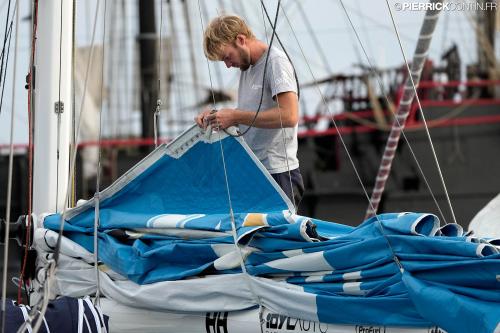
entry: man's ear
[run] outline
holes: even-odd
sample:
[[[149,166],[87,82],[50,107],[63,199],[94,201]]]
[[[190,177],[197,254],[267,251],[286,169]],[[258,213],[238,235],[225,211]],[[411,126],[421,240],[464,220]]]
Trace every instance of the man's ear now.
[[[242,34],[238,34],[235,41],[237,45],[242,46],[246,44],[247,38],[246,36]]]

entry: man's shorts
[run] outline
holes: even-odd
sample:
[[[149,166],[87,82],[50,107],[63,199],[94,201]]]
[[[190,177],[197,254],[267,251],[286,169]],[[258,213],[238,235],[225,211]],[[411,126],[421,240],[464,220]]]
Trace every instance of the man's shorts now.
[[[302,177],[299,168],[295,169],[290,171],[291,172],[286,171],[282,173],[271,174],[271,175],[295,206],[297,211],[302,198],[304,193],[304,186]],[[293,187],[293,192],[290,186],[290,180]]]

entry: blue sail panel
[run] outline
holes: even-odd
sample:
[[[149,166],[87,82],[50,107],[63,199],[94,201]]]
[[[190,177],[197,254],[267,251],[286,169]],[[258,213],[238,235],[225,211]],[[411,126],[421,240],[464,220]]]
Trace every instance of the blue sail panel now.
[[[500,324],[500,255],[496,246],[485,241],[472,242],[463,235],[461,228],[450,226],[440,230],[438,218],[432,214],[414,213],[385,213],[367,220],[356,228],[296,215],[292,204],[246,145],[244,140],[220,133],[205,134],[195,126],[171,143],[160,147],[100,194],[98,239],[100,260],[117,273],[140,285],[152,285],[163,282],[242,273],[241,263],[250,277],[247,282],[257,296],[283,313],[328,323],[383,325],[414,327],[438,325],[452,332],[494,332]],[[93,253],[93,230],[96,201],[92,199],[79,207],[69,210],[64,217],[66,237]],[[45,218],[44,227],[58,231],[62,217],[55,214]],[[434,310],[450,306],[440,314]]]

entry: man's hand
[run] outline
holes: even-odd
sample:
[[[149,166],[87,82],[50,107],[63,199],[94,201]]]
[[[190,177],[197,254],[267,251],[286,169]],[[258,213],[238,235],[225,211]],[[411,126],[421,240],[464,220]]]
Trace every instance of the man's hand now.
[[[225,129],[238,123],[235,121],[236,109],[225,108],[213,113],[209,113],[206,119],[213,128],[217,130]]]
[[[208,116],[209,116],[212,111],[211,110],[207,110],[202,112],[195,117],[195,120],[197,124],[200,128],[206,129],[206,128],[209,124]]]

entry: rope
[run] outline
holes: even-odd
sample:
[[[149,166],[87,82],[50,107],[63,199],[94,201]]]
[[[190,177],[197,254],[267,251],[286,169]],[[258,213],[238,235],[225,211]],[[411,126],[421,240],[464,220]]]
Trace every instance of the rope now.
[[[30,70],[28,76],[28,135],[29,139],[28,152],[28,212],[27,229],[31,231],[32,198],[33,184],[33,119],[34,117],[32,112],[33,106],[33,99],[34,95],[33,90],[33,83],[34,63],[36,47],[38,11],[38,0],[34,0],[32,9],[33,15],[32,38],[31,43]],[[24,258],[21,269],[18,287],[18,293],[17,298],[18,304],[22,304],[21,293],[22,283],[27,261],[28,245],[30,242],[31,233],[27,233],[26,241],[25,245]]]
[[[269,56],[270,54],[270,50],[272,46],[276,32],[275,28],[278,17],[281,0],[278,0],[278,3],[275,17],[273,27],[273,29],[270,42],[268,47],[268,51],[266,55],[262,80],[261,94],[257,110],[250,124],[246,129],[246,130],[240,133],[234,134],[228,132],[228,131],[224,130],[226,134],[230,135],[234,137],[240,137],[245,135],[250,129],[254,127],[255,122],[261,110],[263,99],[265,83],[265,74],[267,70]],[[264,6],[262,0],[261,1],[261,5]]]
[[[11,5],[11,0],[9,0],[5,24],[4,36],[2,50],[1,58],[0,71],[0,81],[5,82],[4,75],[5,52],[6,51],[7,39],[10,41],[10,37],[9,37],[12,25],[12,23],[11,22],[11,27],[9,29],[9,21]],[[1,109],[0,107],[0,111],[1,113]]]
[[[70,157],[73,151],[73,150],[77,149],[76,143],[75,132],[75,119],[76,99],[75,86],[73,83],[71,86],[71,109],[72,113],[71,118],[71,144],[69,153]],[[73,10],[72,19],[72,55],[71,62],[72,66],[71,71],[71,82],[75,82],[75,69],[76,59],[75,55],[76,53],[76,15],[75,10]],[[71,177],[71,197],[69,203],[70,207],[76,207],[76,177]],[[73,8],[76,8],[76,0],[72,0],[73,2]]]
[[[200,87],[197,72],[197,66],[194,52],[195,48],[193,35],[188,5],[189,5],[187,0],[182,1],[183,7],[182,5],[183,10],[186,28],[187,33],[190,45],[189,50],[189,54],[191,65],[191,74],[195,89],[194,88],[195,93],[194,96],[196,100],[199,100],[199,91],[198,87]]]
[[[127,0],[122,0],[121,5],[121,11],[122,17],[121,23],[122,29],[120,29],[123,33],[120,39],[120,48],[123,52],[119,58],[120,61],[122,61],[123,67],[119,68],[124,68],[126,64],[130,64],[129,57],[129,52],[126,47],[127,47],[127,41],[125,37],[128,30],[127,10],[128,2]],[[133,105],[133,102],[129,100],[131,99],[133,94],[129,94],[129,81],[127,78],[127,74],[123,73],[124,77],[121,81],[123,82],[123,86],[125,93],[125,105]],[[126,133],[131,133],[131,128],[132,122],[126,121],[127,126]],[[121,102],[124,100],[120,97],[118,100]],[[120,131],[120,135],[124,132]]]
[[[294,1],[294,2],[299,10],[299,14],[300,13],[307,30],[312,39],[321,59],[324,67],[327,71],[329,74],[333,73],[332,69],[324,51],[319,40],[316,35],[313,31],[312,25],[307,15],[302,6],[301,1],[297,0]]]
[[[157,59],[158,65],[158,97],[155,111],[154,116],[154,137],[155,147],[158,147],[159,142],[158,141],[158,135],[159,137],[158,129],[158,125],[160,114],[161,107],[162,103],[161,98],[161,78],[162,72],[161,74],[162,44],[162,39],[163,17],[163,0],[160,0],[160,25],[159,40],[158,61]]]
[[[500,76],[500,69],[495,52],[494,47],[491,43],[483,27],[481,27],[477,21],[473,18],[472,14],[464,11],[464,14],[468,20],[470,25],[476,33],[477,39],[482,49],[481,50],[486,57],[486,59],[489,63],[489,69],[494,72],[495,79]],[[464,3],[466,1],[461,1]]]
[[[217,131],[221,154],[227,196],[228,200],[229,210],[232,232],[234,244],[239,254],[240,258],[240,266],[245,277],[247,281],[250,291],[254,297],[256,302],[259,306],[259,313],[260,327],[261,333],[264,333],[263,326],[263,320],[262,315],[263,307],[262,302],[260,298],[254,289],[250,276],[247,271],[245,266],[243,254],[239,245],[238,244],[235,220],[234,215],[228,177],[225,159],[224,150],[222,143],[222,135],[220,131]],[[211,74],[208,58],[205,57],[206,61],[211,85],[211,89],[213,101],[213,106],[215,111],[215,100]],[[198,6],[201,25],[201,29],[204,30],[204,25],[201,10],[200,0],[198,0]]]
[[[98,230],[100,223],[100,192],[102,151],[101,147],[103,110],[104,72],[105,54],[106,28],[107,0],[104,0],[103,27],[103,40],[102,57],[101,80],[101,101],[99,117],[99,138],[98,136],[99,148],[96,181],[96,191],[94,195],[95,200],[94,229],[93,237],[94,255],[94,264],[96,279],[96,293],[94,301],[94,304],[100,304],[100,284],[98,254],[99,250],[98,245]]]
[[[76,140],[78,143],[84,109],[87,88],[89,76],[93,55],[96,29],[100,2],[98,1],[96,5],[96,9],[95,13],[93,30],[92,34],[90,50],[88,59],[87,64],[84,86],[82,97],[80,105],[80,114],[77,126],[76,135]],[[61,237],[64,229],[64,216],[66,212],[66,207],[64,207],[61,216],[62,219],[59,234],[58,240],[55,253],[55,259],[57,263],[57,261],[60,248]],[[74,167],[76,160],[77,151],[76,148],[73,152],[73,156],[71,156],[70,165],[70,171],[69,180],[74,176]],[[69,195],[69,191],[67,191],[66,195],[67,199]]]
[[[6,68],[4,69],[7,69],[10,52],[10,45],[11,41],[12,33],[13,22],[11,20],[8,31],[7,36],[8,41],[7,48],[2,51],[2,55],[1,56],[3,61],[6,57]],[[7,70],[3,71],[5,72],[2,71],[0,75],[1,88],[0,107],[0,115],[2,109],[5,86],[7,74]]]
[[[363,190],[365,196],[369,203],[371,204],[367,190],[363,183],[358,170],[355,165],[352,157],[342,136],[340,132],[337,124],[330,109],[329,108],[323,93],[322,93],[317,84],[315,86],[327,111],[330,115],[330,118],[334,126],[339,134],[339,139],[353,168],[353,170]],[[393,260],[398,267],[401,273],[404,269],[393,248],[388,237],[385,232],[383,225],[378,216],[375,216],[377,225],[380,231],[382,236],[386,242],[390,251],[392,255]],[[289,26],[303,56],[305,62],[314,82],[317,81],[301,45],[285,10],[283,10],[284,15]]]
[[[177,75],[180,74],[175,63],[177,59],[182,57],[179,52],[177,31],[175,24],[175,15],[173,5],[173,3],[169,2],[169,13],[170,33],[172,41],[172,59],[173,67],[172,65],[173,80],[177,80]],[[175,92],[177,108],[173,109],[180,109],[185,103],[185,95],[184,97],[185,90],[179,85],[175,85]],[[178,118],[187,123],[184,112],[179,114],[177,114]]]
[[[58,212],[59,182],[59,177],[60,155],[60,148],[61,142],[60,144],[61,134],[61,113],[63,112],[61,98],[61,88],[62,66],[62,36],[63,14],[63,4],[62,0],[61,0],[60,19],[59,44],[59,62],[58,85],[58,99],[56,109],[57,107],[57,151],[56,160],[57,158],[56,167],[56,212]]]
[[[340,4],[343,9],[357,39],[368,63],[370,70],[374,76],[377,80],[380,89],[386,101],[387,105],[391,105],[389,99],[386,93],[385,94],[386,89],[369,57],[358,33],[356,29],[344,4],[343,0],[339,0]],[[415,153],[403,129],[402,129],[401,133],[416,164],[418,169],[435,204],[444,222],[446,223],[446,220],[439,204],[433,192],[429,182],[427,178]],[[397,124],[398,128],[403,128],[405,123],[400,121],[396,115],[394,119],[395,124]],[[347,116],[356,121],[355,114],[351,113],[346,113]],[[377,129],[382,127],[376,123]],[[357,120],[361,122],[361,118]]]
[[[4,256],[3,261],[2,284],[2,296],[1,310],[2,314],[1,323],[1,332],[5,333],[6,309],[7,276],[8,266],[9,244],[10,216],[12,189],[13,167],[13,150],[14,122],[16,75],[17,69],[17,57],[14,57],[13,74],[11,110],[10,129],[10,141],[9,139],[10,147],[9,153],[8,176],[7,192],[6,213],[6,222],[4,242]],[[19,24],[19,12],[18,8],[19,4],[17,0],[14,8],[16,21],[15,29],[16,33],[15,37],[14,54],[17,54],[18,46]]]
[[[389,11],[393,25],[408,73],[408,79],[407,83],[411,83],[411,86],[405,85],[405,95],[410,95],[407,88],[412,89],[416,100],[423,123],[426,124],[425,116],[417,93],[416,86],[412,74],[416,74],[417,69],[419,70],[417,80],[419,80],[421,68],[414,68],[416,71],[411,71],[405,54],[399,34],[389,2],[386,0],[387,7]],[[377,203],[377,196],[383,191],[383,187],[385,187],[386,174],[389,171],[392,164],[392,159],[386,159],[386,161],[381,164],[377,178],[377,183],[373,192],[371,200],[373,207],[370,207],[367,211],[367,215],[376,213],[375,212],[381,197],[379,197]],[[450,210],[454,224],[457,223],[454,212],[444,179],[432,140],[430,134],[428,126],[425,124],[425,129],[431,150],[444,191]],[[419,43],[415,52],[415,57],[421,57],[420,55],[426,52],[430,43],[430,38],[423,39],[422,34],[424,34],[425,21],[421,33],[421,38],[419,39]],[[431,23],[429,23],[430,36],[432,36],[437,19],[437,14],[430,14],[436,11],[428,10],[425,19]],[[389,144],[397,146],[398,136],[397,140],[390,144],[389,141],[386,147],[386,153],[388,150]],[[404,124],[405,117],[399,111],[397,116],[404,118],[399,120]],[[442,2],[442,0],[434,0],[431,2]],[[421,42],[422,50],[418,47]],[[384,152],[384,157],[389,155]],[[396,139],[394,135],[389,137]],[[406,100],[403,96],[402,101]],[[425,36],[429,35],[425,32]],[[416,67],[415,63],[412,67]],[[439,10],[437,12],[439,15]]]
[[[40,301],[42,302],[42,307],[38,315],[43,319],[48,305],[49,299],[50,284],[51,284],[54,277],[61,248],[61,241],[64,228],[64,218],[67,207],[65,204],[61,216],[61,222],[58,236],[53,258],[49,262],[46,268],[46,278],[44,284],[41,288],[44,294]],[[80,115],[76,132],[76,140],[78,142],[80,130],[85,101],[88,80],[93,54],[96,28],[100,2],[98,0],[96,7],[89,57],[87,63],[86,73],[83,92],[80,107]],[[68,178],[68,182],[74,177],[77,149],[74,149],[70,160],[70,173]],[[66,197],[65,202],[69,202],[70,190],[68,186],[66,193]],[[32,307],[34,312],[37,308],[40,302]],[[34,22],[36,22],[36,17],[37,11],[35,11],[35,18]],[[39,320],[39,323],[38,327],[40,327],[42,320]],[[34,59],[34,47],[32,55]],[[29,218],[29,223],[31,223]]]
[[[220,66],[214,66],[217,85],[221,91],[224,91],[225,89],[224,84],[222,78],[222,74],[220,68]],[[203,14],[206,20],[208,21],[209,16],[208,11],[206,4],[206,1],[202,1],[201,3]]]
[[[292,201],[294,208],[294,212],[289,211],[292,213],[297,212],[297,204],[295,200],[295,195],[292,181],[291,174],[286,146],[286,141],[285,130],[283,125],[281,108],[279,102],[278,96],[276,96],[276,101],[278,108],[280,124],[281,132],[283,140],[284,157],[287,169],[288,174],[288,178],[292,196]],[[267,30],[264,15],[264,10],[267,14],[266,8],[263,2],[261,0],[261,7],[262,17],[264,25],[266,39],[267,41]],[[272,27],[274,32],[276,28],[276,21]],[[278,1],[278,7],[276,11],[278,11],[280,5],[280,1]],[[274,71],[271,70],[271,76],[274,76]],[[271,51],[270,46],[268,50],[268,56]],[[266,72],[264,70],[264,77]],[[264,88],[264,84],[262,90],[262,92]],[[270,79],[273,80],[273,78]]]

